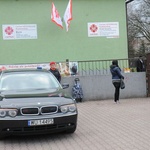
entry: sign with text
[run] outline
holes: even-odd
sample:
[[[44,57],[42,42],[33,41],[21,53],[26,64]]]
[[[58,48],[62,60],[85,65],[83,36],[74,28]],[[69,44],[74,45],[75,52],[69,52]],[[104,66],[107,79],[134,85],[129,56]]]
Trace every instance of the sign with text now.
[[[35,69],[39,68],[40,70],[40,68],[48,70],[50,69],[50,67],[49,63],[32,63],[34,64],[30,63],[32,64],[14,64],[4,65],[0,65],[0,72],[4,70],[19,69]],[[60,62],[62,63],[57,62],[56,65],[56,67],[59,71],[62,76],[66,76],[77,75],[78,73],[78,62],[68,62],[70,63],[62,62],[64,63]]]
[[[119,23],[117,22],[95,22],[91,23],[88,23],[88,37],[100,37],[115,38],[119,38]]]
[[[13,25],[2,25],[3,37],[4,40],[10,40],[25,39],[37,39],[37,25],[35,24],[15,24]]]

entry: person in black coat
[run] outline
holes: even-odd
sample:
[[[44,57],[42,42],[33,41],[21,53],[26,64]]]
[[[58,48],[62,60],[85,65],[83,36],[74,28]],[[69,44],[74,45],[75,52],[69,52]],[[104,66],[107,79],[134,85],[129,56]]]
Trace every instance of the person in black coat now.
[[[112,64],[110,67],[110,71],[112,75],[112,82],[115,88],[114,98],[114,102],[116,103],[119,102],[120,90],[121,83],[121,79],[124,79],[124,77],[121,73],[121,70],[119,66],[118,65],[118,60],[114,60],[113,59]]]
[[[145,67],[144,62],[142,58],[142,56],[139,56],[138,60],[137,61],[137,72],[141,72],[145,71]]]
[[[61,76],[59,71],[56,67],[56,63],[54,62],[50,62],[50,70],[49,70],[56,78],[60,83],[61,81]]]

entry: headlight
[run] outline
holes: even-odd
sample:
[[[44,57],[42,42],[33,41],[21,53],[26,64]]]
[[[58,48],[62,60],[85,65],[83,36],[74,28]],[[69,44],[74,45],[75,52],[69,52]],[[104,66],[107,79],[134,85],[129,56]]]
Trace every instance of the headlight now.
[[[76,110],[76,105],[75,104],[72,104],[68,105],[64,105],[60,107],[62,113],[73,112]]]
[[[61,106],[61,108],[60,108],[62,113],[64,113],[68,112],[68,107],[66,106]]]
[[[17,110],[9,110],[8,113],[9,116],[14,117],[17,115]]]
[[[70,112],[74,112],[76,110],[76,106],[73,104],[71,105],[69,105],[68,108]]]
[[[15,117],[17,114],[18,110],[16,109],[0,109],[0,117],[10,116],[11,117]]]
[[[6,115],[6,111],[4,110],[0,110],[0,117],[5,117]]]

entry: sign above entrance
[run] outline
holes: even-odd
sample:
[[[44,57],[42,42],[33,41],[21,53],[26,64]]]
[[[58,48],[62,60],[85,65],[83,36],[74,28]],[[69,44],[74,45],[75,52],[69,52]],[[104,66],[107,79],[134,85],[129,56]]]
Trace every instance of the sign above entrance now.
[[[10,25],[2,25],[3,37],[4,40],[10,40],[25,39],[37,39],[37,25],[35,24],[12,24]]]

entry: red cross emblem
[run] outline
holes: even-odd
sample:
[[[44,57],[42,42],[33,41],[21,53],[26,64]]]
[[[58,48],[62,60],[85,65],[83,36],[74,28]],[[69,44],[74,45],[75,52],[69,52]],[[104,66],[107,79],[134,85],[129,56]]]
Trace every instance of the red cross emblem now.
[[[13,27],[8,26],[5,30],[5,31],[7,35],[10,35],[15,31],[11,28]]]
[[[93,23],[90,27],[90,29],[92,32],[96,32],[98,29],[98,27],[94,24]]]

